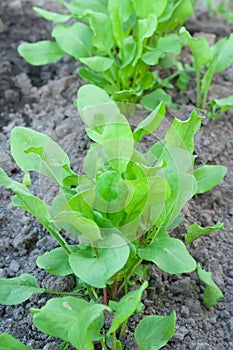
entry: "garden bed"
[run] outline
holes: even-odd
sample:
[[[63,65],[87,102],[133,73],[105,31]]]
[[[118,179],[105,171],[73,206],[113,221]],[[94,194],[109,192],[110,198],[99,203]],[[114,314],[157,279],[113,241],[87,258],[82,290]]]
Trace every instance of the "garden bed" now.
[[[208,271],[213,271],[213,278],[223,291],[225,297],[213,308],[206,308],[201,300],[204,288],[195,273],[179,276],[166,274],[151,266],[149,272],[151,277],[149,287],[144,293],[143,302],[145,306],[142,315],[135,315],[130,320],[124,343],[130,350],[136,349],[132,333],[138,321],[143,315],[156,314],[167,315],[174,309],[177,313],[177,327],[175,335],[163,349],[188,350],[220,350],[233,348],[232,334],[233,330],[233,259],[232,255],[233,241],[233,207],[232,203],[233,181],[233,145],[230,141],[233,137],[233,110],[214,121],[205,117],[201,130],[196,137],[196,151],[198,164],[223,164],[229,169],[222,183],[209,193],[201,195],[191,200],[187,208],[183,225],[173,234],[180,238],[189,224],[196,222],[202,226],[214,225],[218,221],[224,222],[225,230],[202,238],[191,244],[190,251],[194,258]],[[55,64],[36,68],[28,65],[18,56],[17,47],[21,41],[33,41],[48,37],[48,24],[31,11],[32,2],[20,0],[11,1],[3,0],[0,9],[1,64],[0,69],[1,80],[0,93],[0,165],[9,175],[18,180],[22,178],[22,174],[16,166],[11,157],[9,147],[9,139],[12,128],[18,125],[26,126],[47,134],[60,144],[68,153],[74,170],[81,169],[83,159],[89,146],[89,141],[76,109],[72,104],[75,99],[78,88],[82,83],[76,73],[78,63],[69,58],[65,58]],[[38,269],[35,263],[37,256],[56,246],[56,242],[33,217],[19,209],[12,206],[11,201],[12,194],[0,187],[0,277],[14,277],[26,273],[33,273],[41,285],[53,290],[70,291],[74,285],[74,279],[70,277],[51,277],[43,270]],[[40,332],[33,326],[29,307],[42,307],[48,298],[43,296],[33,296],[30,300],[15,306],[0,306],[0,332],[8,332],[28,346],[55,350],[59,349],[59,343]],[[230,31],[229,26],[222,20],[208,17],[205,11],[199,11],[199,18],[193,18],[187,25],[191,32],[196,32],[198,28],[212,34],[218,38]],[[211,97],[220,98],[233,94],[233,66],[215,77],[210,93]],[[168,112],[168,122],[175,116],[186,120],[194,107],[194,88],[192,82],[187,92],[173,95],[173,100],[183,105],[181,109]],[[39,178],[35,178],[35,192],[48,199],[52,194],[46,184]],[[54,6],[55,1],[46,4],[48,9]]]

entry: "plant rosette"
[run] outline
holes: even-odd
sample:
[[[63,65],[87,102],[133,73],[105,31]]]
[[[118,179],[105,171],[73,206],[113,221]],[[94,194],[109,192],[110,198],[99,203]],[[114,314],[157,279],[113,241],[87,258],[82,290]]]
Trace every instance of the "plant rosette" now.
[[[144,270],[149,261],[163,271],[170,274],[188,273],[196,270],[201,281],[207,285],[204,294],[204,303],[209,306],[214,306],[223,295],[213,280],[211,273],[204,270],[193,258],[186,246],[203,235],[223,229],[223,224],[219,223],[212,227],[203,228],[196,224],[191,224],[181,239],[171,237],[170,232],[182,222],[182,211],[186,203],[196,194],[209,191],[221,181],[226,171],[225,167],[218,165],[205,165],[198,168],[194,167],[194,137],[200,127],[202,118],[194,111],[186,121],[174,120],[167,130],[163,139],[156,142],[146,151],[139,151],[143,138],[157,131],[164,120],[166,110],[163,102],[144,119],[132,128],[129,122],[120,111],[119,107],[101,88],[88,84],[79,89],[76,104],[88,135],[92,142],[85,158],[82,171],[78,174],[71,169],[69,158],[59,145],[46,135],[25,127],[15,127],[11,133],[11,152],[15,161],[25,174],[22,184],[13,180],[0,168],[0,184],[15,193],[13,204],[31,213],[51,234],[56,240],[59,246],[37,258],[37,266],[51,274],[63,276],[71,274],[76,276],[77,284],[74,291],[49,300],[41,309],[31,309],[35,326],[44,333],[63,340],[62,349],[67,349],[70,344],[77,349],[94,350],[94,344],[100,342],[103,349],[123,349],[122,341],[127,325],[128,320],[133,314],[142,310],[142,295],[148,284],[148,277]],[[150,315],[140,321],[135,330],[135,339],[140,350],[161,349],[174,334],[176,314],[173,310],[168,316]],[[23,302],[34,294],[57,293],[37,286],[37,280],[31,275],[25,274],[17,277],[0,279],[0,304],[11,305]],[[50,205],[30,191],[30,172],[36,172],[54,182],[59,190]],[[0,349],[31,349],[5,333],[0,336]],[[104,315],[107,311],[112,318],[111,328],[104,330]],[[75,239],[73,244],[68,243],[63,232],[67,232]],[[130,290],[132,283],[138,289]]]

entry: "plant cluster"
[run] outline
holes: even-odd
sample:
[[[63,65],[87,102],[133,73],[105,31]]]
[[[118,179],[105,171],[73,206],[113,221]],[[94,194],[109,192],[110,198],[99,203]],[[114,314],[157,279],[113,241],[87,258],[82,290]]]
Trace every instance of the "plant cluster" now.
[[[188,82],[185,68],[177,59],[183,46],[189,45],[193,55],[193,67],[188,68],[196,71],[198,107],[205,108],[209,88],[214,74],[225,70],[233,60],[232,45],[233,35],[218,41],[212,48],[203,37],[193,38],[184,27],[180,28],[192,13],[196,0],[127,0],[121,1],[111,0],[59,1],[68,9],[69,14],[59,14],[34,7],[35,11],[45,19],[57,23],[52,30],[54,41],[44,40],[37,43],[24,43],[19,46],[19,52],[30,64],[39,65],[52,63],[66,54],[76,59],[82,64],[77,73],[90,84],[79,88],[76,104],[88,135],[92,142],[85,159],[82,171],[78,174],[72,170],[68,156],[59,145],[46,135],[24,127],[15,127],[11,133],[11,153],[16,163],[25,174],[22,182],[13,181],[0,167],[0,184],[15,193],[13,204],[33,215],[57,241],[58,247],[39,256],[36,262],[38,267],[53,275],[62,276],[73,275],[77,281],[74,291],[61,293],[36,286],[37,282],[34,276],[26,274],[12,278],[0,278],[0,303],[7,305],[18,304],[30,298],[34,294],[61,294],[57,298],[52,298],[40,309],[32,308],[33,323],[40,331],[62,340],[61,350],[68,349],[70,345],[77,349],[93,350],[97,343],[104,349],[121,350],[128,320],[133,314],[142,312],[143,291],[148,287],[148,263],[153,264],[166,273],[179,274],[196,271],[200,279],[206,286],[203,297],[205,305],[214,306],[223,295],[213,280],[211,272],[207,272],[193,259],[186,246],[203,235],[223,229],[223,224],[219,222],[212,227],[203,228],[195,223],[191,224],[181,238],[172,238],[172,232],[182,221],[183,208],[193,196],[210,190],[220,182],[226,173],[226,168],[219,165],[195,166],[194,137],[201,125],[202,118],[194,110],[187,121],[174,120],[162,140],[155,143],[146,151],[142,152],[140,146],[141,139],[159,128],[165,116],[166,108],[164,101],[171,107],[171,99],[163,89],[172,87],[172,79],[179,77],[177,83],[180,89],[184,89]],[[169,316],[150,315],[140,321],[135,330],[135,338],[139,350],[153,350],[162,348],[173,335],[175,330],[176,314],[172,310]],[[57,193],[50,204],[35,195],[30,187],[32,171],[47,178],[57,186]],[[139,102],[153,111],[133,128],[123,113],[124,107],[119,102]],[[0,350],[27,350],[32,349],[4,332],[0,337]],[[231,107],[233,102],[231,97],[224,100],[214,100],[210,102],[212,117],[218,108],[223,111]],[[159,77],[160,70],[175,66],[177,71],[165,79]],[[112,319],[109,327],[104,326],[105,317]],[[68,241],[66,233],[73,238]]]
[[[87,85],[80,88],[77,100],[77,106],[89,137],[93,141],[85,159],[83,173],[77,174],[71,169],[68,157],[58,144],[45,135],[25,127],[15,127],[11,134],[11,152],[15,161],[25,174],[22,184],[10,179],[3,169],[0,169],[0,184],[15,193],[13,204],[31,213],[55,238],[59,246],[37,258],[37,265],[51,274],[63,276],[74,274],[77,280],[76,289],[67,296],[51,299],[40,309],[31,309],[35,326],[41,331],[64,341],[60,349],[67,349],[70,343],[77,349],[94,349],[94,342],[100,342],[103,349],[122,349],[121,339],[126,329],[128,318],[136,312],[140,312],[142,308],[141,300],[143,291],[148,286],[146,270],[147,262],[154,264],[161,270],[171,274],[189,273],[196,270],[200,278],[206,285],[204,296],[204,303],[211,307],[224,295],[211,278],[211,274],[198,265],[185,247],[206,233],[216,232],[224,226],[219,222],[213,227],[202,228],[196,224],[190,225],[184,236],[184,243],[180,239],[171,237],[169,233],[182,221],[181,211],[188,200],[197,193],[203,193],[211,189],[219,183],[227,170],[222,166],[203,166],[194,169],[194,136],[200,127],[202,118],[194,111],[187,121],[174,120],[162,141],[156,142],[147,152],[140,152],[139,148],[141,137],[152,133],[158,128],[165,115],[165,106],[163,102],[132,130],[128,121],[121,113],[117,105],[104,90],[92,85]],[[139,350],[160,349],[173,336],[175,328],[175,311],[168,316],[149,316],[140,321],[135,331],[135,337]],[[31,275],[25,274],[18,277],[0,279],[0,303],[10,305],[23,302],[33,294],[53,293],[53,291],[37,287],[37,280]],[[30,172],[36,172],[47,177],[57,185],[59,191],[50,205],[30,192]],[[0,348],[31,349],[23,345],[6,333],[0,335]],[[110,328],[104,332],[104,311],[112,314],[112,322]],[[63,233],[65,231],[74,236],[74,244],[68,244]],[[128,293],[128,287],[134,283],[136,289]],[[113,300],[120,297],[123,289],[125,294],[118,302]]]
[[[179,36],[175,29],[180,27],[188,17],[193,14],[194,0],[145,0],[141,1],[135,0],[126,0],[122,1],[114,0],[89,0],[84,2],[79,0],[74,0],[69,3],[61,1],[69,12],[69,15],[54,13],[34,6],[35,11],[46,20],[59,23],[54,26],[51,35],[56,41],[45,40],[35,43],[24,43],[19,46],[19,53],[29,63],[35,65],[42,65],[54,62],[66,54],[81,62],[83,66],[78,69],[78,73],[81,78],[104,89],[116,101],[136,103],[140,102],[144,105],[153,108],[162,100],[171,104],[171,97],[163,91],[164,87],[172,88],[171,80],[181,75],[180,84],[184,85],[185,75],[183,67],[174,57],[181,53],[182,44]],[[157,67],[160,66],[165,67],[178,66],[177,72],[166,79],[160,79]]]
[[[233,41],[233,34],[220,40],[210,48],[205,37],[193,38],[184,27],[179,30],[187,18],[192,15],[196,1],[190,0],[142,0],[125,0],[120,2],[116,0],[92,0],[83,2],[79,0],[74,0],[69,3],[61,1],[70,14],[60,14],[34,7],[35,11],[46,20],[59,23],[54,26],[51,35],[54,41],[46,40],[35,43],[22,43],[19,47],[19,53],[29,63],[35,65],[42,65],[54,62],[66,54],[78,60],[82,65],[78,70],[79,76],[89,83],[94,84],[104,89],[115,101],[136,103],[140,102],[145,107],[152,110],[163,100],[169,107],[177,107],[177,104],[173,103],[170,95],[164,90],[173,88],[173,80],[177,78],[176,85],[181,90],[186,90],[190,78],[187,72],[196,70],[196,78],[197,92],[196,107],[203,109],[207,107],[207,98],[211,82],[215,74],[224,71],[233,61],[232,45]],[[215,100],[210,101],[208,107],[208,115],[214,119],[219,115],[214,112],[219,109],[226,111],[233,106],[233,96],[230,96],[223,107],[225,99],[221,100],[221,108]],[[183,66],[178,57],[184,45],[189,45],[193,55],[193,68],[187,65]],[[158,73],[162,70],[166,72],[167,78],[161,78]],[[176,69],[174,73],[169,73],[169,68]]]

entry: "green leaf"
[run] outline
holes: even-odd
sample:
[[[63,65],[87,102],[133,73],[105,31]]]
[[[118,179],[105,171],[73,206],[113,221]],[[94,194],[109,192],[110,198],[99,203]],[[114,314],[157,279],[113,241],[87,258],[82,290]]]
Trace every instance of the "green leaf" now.
[[[157,41],[156,48],[143,54],[142,57],[143,62],[144,62],[149,65],[154,65],[158,64],[160,58],[166,54],[166,53],[170,53],[175,55],[179,55],[181,50],[181,44],[179,36],[175,34],[171,34],[164,37],[160,37]]]
[[[15,181],[12,181],[2,169],[0,167],[0,184],[1,184],[6,188],[12,190],[17,196],[14,201],[13,204],[18,206],[23,209],[26,210],[34,216],[35,216],[47,229],[50,223],[50,216],[48,210],[48,208],[44,201],[32,195],[31,193],[25,185]]]
[[[91,11],[103,13],[107,14],[108,12],[107,3],[108,5],[108,0],[84,0],[86,1],[80,0],[74,0],[68,3],[65,1],[58,1],[62,4],[74,15],[81,18],[83,17]]]
[[[207,234],[217,232],[220,230],[224,229],[224,224],[220,222],[217,222],[217,224],[213,226],[211,226],[204,228],[200,226],[195,223],[189,226],[188,229],[187,234],[184,234],[185,242],[185,244],[189,244],[200,237]]]
[[[173,108],[171,107],[175,105],[172,102],[171,96],[162,89],[160,88],[159,88],[155,90],[154,91],[143,96],[140,102],[141,102],[142,106],[150,110],[154,110],[161,102],[161,101],[165,103],[167,107]]]
[[[85,67],[80,67],[77,71],[78,74],[81,78],[89,83],[94,84],[102,88],[103,88],[110,82],[104,76],[100,75]]]
[[[147,261],[151,261],[157,265],[160,269],[168,273],[173,274],[177,274],[191,272],[196,269],[196,261],[192,258],[184,244],[178,239],[168,237],[159,237],[146,248],[139,249],[138,253],[140,257]]]
[[[34,325],[41,331],[53,337],[62,339],[71,343],[76,349],[90,350],[94,350],[93,339],[93,325],[95,330],[96,328],[96,323],[93,323],[100,317],[102,317],[100,327],[103,325],[103,319],[102,312],[105,310],[110,310],[107,306],[98,304],[89,303],[82,299],[71,297],[51,299],[40,309],[32,309]],[[96,331],[94,333],[94,338],[96,338]]]
[[[28,299],[34,294],[40,294],[44,293],[45,289],[41,288],[37,288],[36,284],[37,282],[35,277],[29,274],[22,274],[21,276],[13,278],[0,278],[0,304],[7,305],[12,305],[19,304]]]
[[[224,296],[221,290],[220,289],[213,280],[212,277],[212,273],[210,272],[208,272],[201,268],[201,267],[198,263],[197,268],[197,272],[200,279],[200,280],[206,284],[206,288],[204,292],[204,301],[205,305],[210,307],[216,305],[219,299],[224,298]]]
[[[19,54],[29,63],[36,66],[40,65],[44,65],[55,62],[56,61],[61,58],[64,54],[64,52],[56,42],[53,42],[48,40],[44,40],[36,43],[23,43],[19,45],[18,50]]]
[[[97,247],[98,255],[98,259],[94,254],[93,249],[91,248],[74,253],[69,256],[70,265],[73,271],[81,280],[90,285],[97,288],[105,288],[108,280],[111,277],[117,272],[126,264],[129,254],[129,248],[125,241],[119,236],[115,234],[111,234],[106,236],[103,240],[98,243]]]
[[[70,25],[59,24],[55,26],[52,32],[52,37],[54,37],[61,48],[65,53],[77,59],[84,57],[88,57],[91,56],[92,48],[92,40],[93,36],[92,32],[88,26],[80,22],[76,22]]]
[[[207,95],[212,79],[215,74],[215,73],[224,71],[233,61],[233,52],[232,48],[233,44],[233,34],[231,34],[228,38],[226,37],[222,39],[221,39],[212,47],[212,51],[213,57],[209,66],[208,70],[206,71],[202,80],[201,92]]]
[[[97,52],[104,54],[108,53],[109,56],[111,56],[111,48],[113,47],[114,43],[111,24],[109,16],[103,13],[95,12],[91,12],[89,16],[90,16],[90,26],[94,35],[92,41],[92,45],[97,48]]]
[[[165,346],[170,339],[174,336],[175,331],[176,315],[174,311],[168,316],[148,316],[141,320],[136,328],[135,333],[135,338],[139,346],[138,350],[158,350]]]
[[[119,174],[115,171],[107,171],[103,173],[98,177],[96,188],[97,191],[104,200],[109,201],[113,201],[118,198],[117,186],[120,180],[121,179]]]
[[[150,38],[154,33],[157,27],[157,17],[153,14],[149,14],[147,18],[138,20],[138,39],[136,56],[133,63],[134,68],[141,55],[142,55],[143,47],[145,43],[145,39],[148,38]]]
[[[134,145],[134,140],[132,131],[128,122],[124,116],[118,114],[118,121],[112,123],[108,122],[104,129],[102,141],[103,149],[105,155],[111,167],[121,173],[125,171],[133,153]]]
[[[91,69],[96,72],[104,72],[110,68],[113,64],[115,62],[111,59],[104,57],[96,56],[94,57],[80,58],[80,62],[86,65]]]
[[[45,10],[35,6],[34,5],[33,10],[43,18],[49,21],[54,22],[63,23],[68,21],[73,16],[64,14],[57,13],[50,11]]]
[[[58,144],[46,135],[24,127],[15,127],[11,133],[11,152],[15,161],[22,170],[26,173],[30,171],[35,171],[48,177],[55,181],[60,185],[64,183],[68,177],[72,176],[79,177],[71,169],[69,159],[67,155]]]
[[[146,0],[141,1],[139,0],[132,0],[136,13],[139,18],[145,18],[152,14],[157,15],[155,16],[160,17],[164,10],[167,5],[167,0],[162,0],[164,1],[158,0],[152,0],[154,1]]]
[[[186,29],[187,28],[183,27],[180,30],[181,38],[183,37],[185,41],[189,46],[192,52],[194,60],[194,66],[196,70],[200,70],[200,68],[207,64],[212,58],[212,52],[207,41],[204,37],[193,38],[190,34]]]
[[[218,109],[220,109],[222,113],[228,110],[233,108],[233,95],[231,95],[225,98],[219,99],[212,99],[209,103],[209,104],[213,109],[215,112]]]
[[[67,223],[75,228],[71,233],[74,234],[78,235],[82,234],[87,237],[91,242],[95,242],[97,240],[102,239],[101,233],[98,227],[94,221],[88,218],[83,216],[82,213],[75,211],[70,210],[66,210],[59,213],[55,218],[55,222],[58,222],[62,227],[62,223],[68,224]]]
[[[219,165],[205,165],[196,169],[195,169],[193,173],[197,181],[197,185],[198,185],[197,189],[197,193],[204,193],[212,189],[219,184],[224,177],[227,171],[226,167]]]
[[[116,121],[116,115],[120,113],[118,106],[115,103],[104,90],[94,85],[88,85],[90,84],[80,87],[78,92],[76,104],[82,120],[89,128],[93,128],[99,126],[103,126],[107,124],[111,121]]]
[[[45,253],[37,258],[36,262],[38,267],[44,269],[51,274],[56,275],[62,276],[66,276],[73,273],[73,272],[69,264],[68,256],[66,252],[65,252],[63,248],[59,247]]]
[[[153,133],[158,127],[163,119],[165,115],[166,111],[166,107],[164,103],[162,101],[153,112],[146,118],[143,121],[139,123],[133,133],[134,139],[137,143],[144,135]]]
[[[131,292],[127,293],[124,297],[122,297],[118,303],[110,301],[110,302],[109,306],[113,305],[113,309],[115,312],[113,320],[110,328],[107,333],[107,336],[114,332],[119,328],[122,323],[128,320],[128,318],[134,314],[138,307],[141,302],[142,294],[144,290],[148,287],[148,282],[144,282],[140,288]]]
[[[166,143],[166,147],[171,148],[182,148],[188,150],[189,152],[193,152],[194,150],[194,136],[200,128],[202,119],[202,117],[198,116],[197,112],[194,110],[191,114],[189,119],[185,120],[187,121],[182,121],[176,118],[174,120],[171,127],[169,129],[165,136]]]
[[[16,339],[7,333],[3,332],[5,333],[0,334],[0,350],[35,350],[37,349],[32,348],[27,346],[20,342]],[[41,350],[42,349],[38,349],[36,350]]]

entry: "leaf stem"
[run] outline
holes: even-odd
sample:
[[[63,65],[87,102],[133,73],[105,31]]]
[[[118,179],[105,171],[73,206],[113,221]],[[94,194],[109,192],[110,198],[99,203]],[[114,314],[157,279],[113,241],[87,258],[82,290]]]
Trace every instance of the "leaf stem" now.
[[[119,293],[123,288],[124,286],[125,288],[125,282],[126,284],[128,280],[129,281],[132,276],[137,268],[139,267],[137,266],[140,266],[143,261],[143,259],[139,259],[137,263],[136,263],[127,277],[127,280],[126,277],[118,289],[117,293],[118,292]]]
[[[104,339],[101,339],[100,342],[101,342],[102,350],[107,350],[106,343],[105,345]]]
[[[105,288],[107,287],[103,288],[103,299],[104,305],[108,305],[108,301],[107,288]]]
[[[77,296],[81,296],[85,295],[83,293],[71,292],[62,292],[50,290],[46,290],[43,292],[47,294],[62,295],[72,295]]]
[[[113,339],[113,350],[117,350],[117,344],[116,331],[114,331],[112,335]]]
[[[47,229],[59,244],[65,251],[68,255],[72,253],[72,250],[66,241],[62,236],[59,231],[56,230],[58,229],[53,228],[52,225],[47,225],[45,226]]]
[[[196,72],[196,80],[197,96],[197,107],[200,108],[201,106],[201,92],[200,77],[200,69],[197,69]]]

